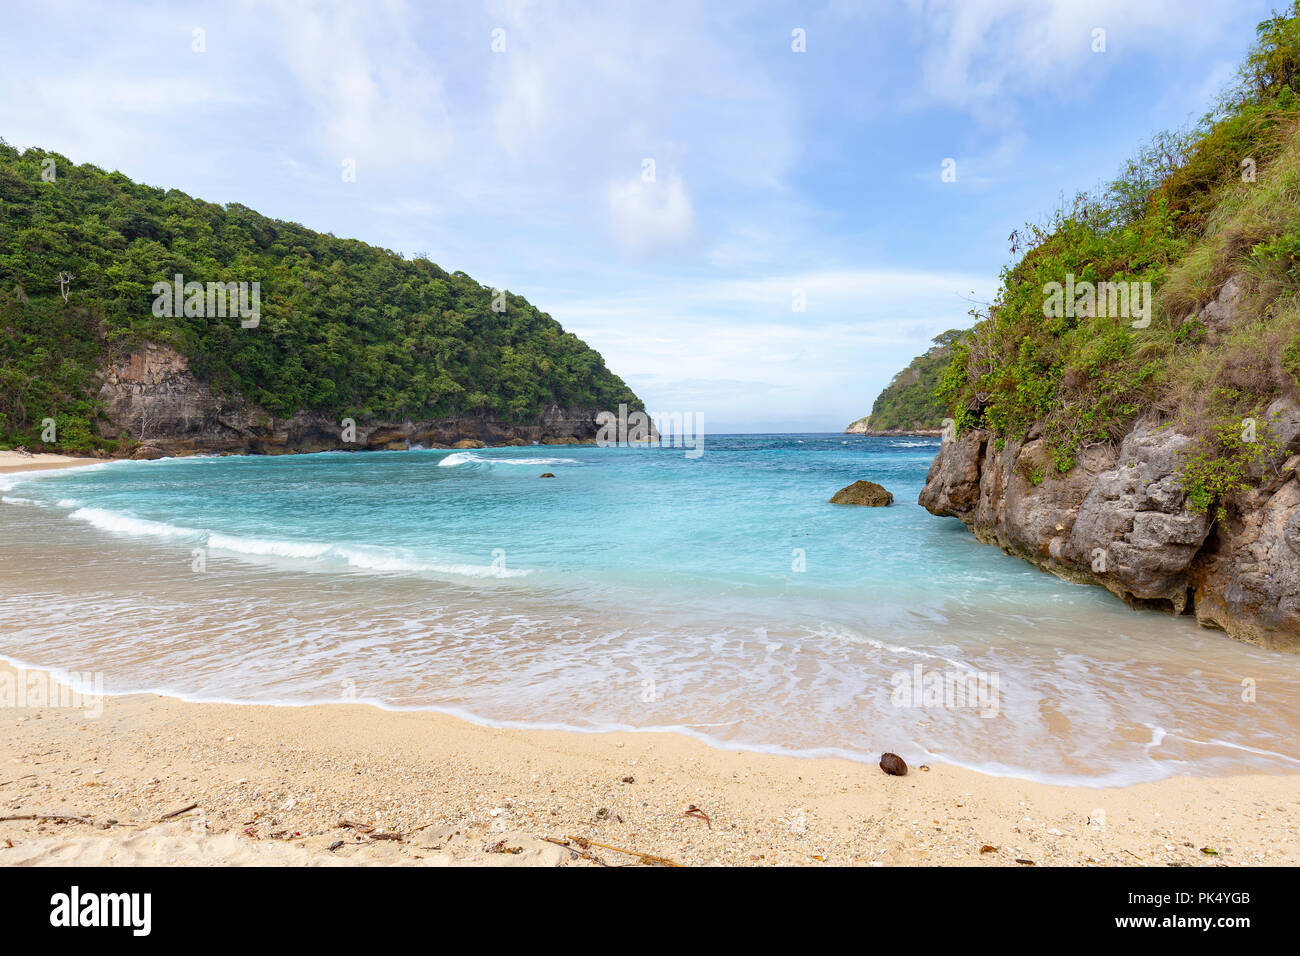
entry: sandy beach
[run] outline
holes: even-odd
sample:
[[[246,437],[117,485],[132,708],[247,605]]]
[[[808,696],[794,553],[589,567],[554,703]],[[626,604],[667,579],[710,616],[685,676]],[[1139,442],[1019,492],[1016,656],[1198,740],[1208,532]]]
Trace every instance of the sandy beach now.
[[[888,777],[875,766],[835,759],[806,759],[713,749],[684,736],[656,733],[587,734],[490,728],[438,713],[385,711],[361,704],[284,707],[189,703],[155,695],[108,697],[67,706],[15,707],[17,686],[48,686],[46,674],[3,666],[0,683],[11,690],[0,720],[0,864],[539,865],[657,865],[638,853],[684,865],[1243,865],[1300,863],[1300,776],[1180,777],[1118,789],[1068,788],[990,776],[949,766],[915,767],[904,777]]]
[[[81,458],[49,453],[39,453],[25,454],[10,450],[0,450],[0,474],[5,474],[47,470],[88,465],[101,460],[93,458]]]

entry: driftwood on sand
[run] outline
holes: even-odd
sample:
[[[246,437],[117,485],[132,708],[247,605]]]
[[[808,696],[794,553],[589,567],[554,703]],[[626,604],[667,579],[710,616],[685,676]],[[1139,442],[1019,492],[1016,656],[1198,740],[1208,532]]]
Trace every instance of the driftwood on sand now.
[[[24,814],[0,817],[0,822],[16,821],[67,822],[76,822],[93,825],[93,820],[86,816],[62,814]]]

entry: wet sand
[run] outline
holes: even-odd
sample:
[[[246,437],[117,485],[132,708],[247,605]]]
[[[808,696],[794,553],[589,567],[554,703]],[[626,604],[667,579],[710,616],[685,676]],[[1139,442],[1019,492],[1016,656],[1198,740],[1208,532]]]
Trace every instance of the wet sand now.
[[[1,666],[0,689],[10,689],[0,708],[0,817],[65,817],[70,819],[0,819],[0,864],[533,865],[647,865],[642,858],[601,844],[688,865],[1235,865],[1300,863],[1300,776],[1183,777],[1112,789],[1058,787],[937,765],[892,778],[872,764],[716,750],[687,737],[660,733],[584,733],[492,729],[438,713],[392,712],[357,703],[291,707],[193,703],[149,694],[66,701],[76,706],[16,706],[18,685],[50,688],[47,674]]]

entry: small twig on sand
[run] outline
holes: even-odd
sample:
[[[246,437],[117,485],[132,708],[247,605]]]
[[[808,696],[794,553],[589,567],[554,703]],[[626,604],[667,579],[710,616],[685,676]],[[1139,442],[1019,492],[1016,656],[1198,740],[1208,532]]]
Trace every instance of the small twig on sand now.
[[[372,833],[375,828],[369,825],[341,819],[338,824],[338,827],[343,828],[354,829],[366,834]]]
[[[685,815],[701,819],[708,825],[711,830],[711,820],[708,814],[693,804],[688,806],[684,814]]]
[[[606,862],[590,852],[580,844],[580,848],[574,848],[570,842],[578,842],[574,839],[568,840],[563,840],[547,837],[542,837],[546,842],[550,842],[568,849],[574,859],[584,859],[602,866],[610,866]]]
[[[399,833],[391,833],[382,832],[378,833],[367,833],[370,840],[378,840],[395,841],[399,842],[403,840],[403,835]]]
[[[593,846],[638,857],[643,864],[656,864],[673,867],[681,867],[682,865],[668,859],[634,850],[630,850],[588,840],[584,838],[571,836],[568,838],[585,850],[588,846]]]
[[[0,822],[31,820],[35,821],[78,822],[88,824],[93,824],[92,820],[85,816],[56,814],[28,814],[0,817]]]
[[[193,803],[186,806],[168,813],[159,818],[159,822],[165,821],[198,808],[198,803]]]

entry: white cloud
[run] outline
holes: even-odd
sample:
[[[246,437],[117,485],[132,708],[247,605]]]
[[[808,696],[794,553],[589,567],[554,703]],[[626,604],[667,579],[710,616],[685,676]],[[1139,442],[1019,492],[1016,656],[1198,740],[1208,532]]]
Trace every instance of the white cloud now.
[[[544,129],[550,114],[546,72],[542,64],[526,53],[517,52],[505,55],[507,76],[498,94],[499,98],[495,111],[496,138],[499,144],[515,156],[522,154],[531,141]]]
[[[90,67],[73,73],[19,75],[11,87],[5,105],[3,134],[14,145],[24,148],[35,146],[64,152],[77,162],[111,163],[122,153],[147,142],[149,149],[173,127],[251,104],[252,99],[199,76],[168,74],[122,76],[114,69]],[[44,131],[53,126],[58,128],[58,139],[50,138]]]
[[[907,6],[924,40],[922,83],[926,97],[935,101],[980,112],[987,119],[997,118],[996,104],[1005,104],[1010,97],[1042,91],[1078,93],[1080,87],[1094,81],[1118,57],[1165,55],[1175,50],[1183,57],[1212,44],[1222,36],[1222,23],[1240,14],[1227,3],[1178,0],[1026,0],[912,0]],[[1105,52],[1093,52],[1093,30],[1105,30]]]
[[[443,84],[430,55],[413,40],[414,14],[405,3],[318,5],[286,0],[275,5],[280,32],[272,49],[279,49],[303,96],[317,112],[316,134],[319,147],[329,157],[357,159],[359,168],[383,168],[434,161],[447,154],[452,145],[452,129],[444,100]]]
[[[875,392],[943,330],[970,325],[968,296],[990,300],[997,284],[994,277],[910,270],[850,269],[768,275],[759,278],[676,282],[639,294],[553,302],[552,315],[598,350],[652,408],[698,408],[714,420],[743,421],[759,408],[775,406],[810,420],[850,421],[864,413]],[[792,291],[803,288],[807,297],[807,312],[793,312]]]
[[[423,219],[432,218],[441,218],[445,213],[444,207],[439,203],[417,198],[398,198],[388,201],[377,201],[369,204],[369,208],[381,215],[401,217],[411,217]]]
[[[694,218],[691,201],[680,177],[672,176],[667,179],[648,182],[639,177],[610,183],[606,195],[611,225],[616,236],[628,248],[640,251],[685,241],[691,234]]]

